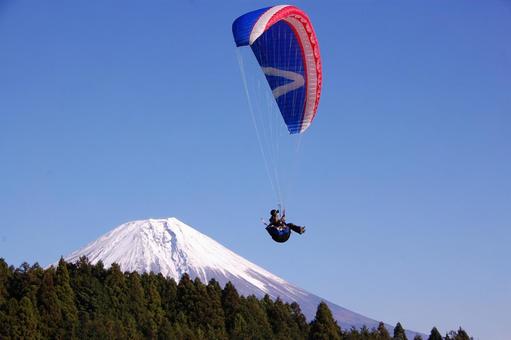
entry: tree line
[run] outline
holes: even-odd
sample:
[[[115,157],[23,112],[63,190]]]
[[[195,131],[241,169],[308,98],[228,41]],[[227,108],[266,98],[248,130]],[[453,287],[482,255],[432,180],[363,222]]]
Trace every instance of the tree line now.
[[[75,263],[66,263],[62,258],[56,267],[44,269],[37,264],[31,266],[26,263],[17,268],[10,266],[0,257],[0,339],[269,339],[408,340],[401,324],[397,323],[391,335],[382,322],[377,328],[343,329],[339,327],[326,303],[319,303],[314,321],[308,322],[297,303],[286,303],[279,299],[273,300],[267,295],[260,299],[252,295],[247,297],[240,296],[232,284],[228,283],[222,288],[214,278],[205,284],[198,279],[193,280],[186,274],[177,282],[160,274],[148,273],[122,272],[117,263],[106,269],[101,261],[93,265],[84,257]],[[434,327],[427,340],[472,340],[462,328],[450,332],[443,337]],[[413,340],[423,339],[420,335]]]

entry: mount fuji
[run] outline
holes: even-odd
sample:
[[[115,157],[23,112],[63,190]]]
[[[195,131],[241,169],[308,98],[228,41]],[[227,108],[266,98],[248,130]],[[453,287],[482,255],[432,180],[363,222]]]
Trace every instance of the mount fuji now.
[[[322,300],[328,304],[336,320],[344,329],[354,327],[359,328],[365,325],[370,328],[379,326],[377,321],[346,309],[299,288],[238,255],[207,236],[175,218],[155,219],[134,221],[123,224],[82,248],[63,258],[68,262],[76,262],[80,257],[86,256],[93,265],[101,260],[107,268],[113,263],[118,263],[123,271],[152,272],[179,280],[184,273],[188,273],[192,278],[198,277],[205,284],[214,277],[223,287],[230,280],[241,295],[247,296],[253,294],[260,298],[266,294],[273,298],[279,297],[286,302],[297,301],[308,320],[313,320],[318,305]],[[387,325],[388,330],[394,329]],[[415,333],[411,332],[412,338]]]

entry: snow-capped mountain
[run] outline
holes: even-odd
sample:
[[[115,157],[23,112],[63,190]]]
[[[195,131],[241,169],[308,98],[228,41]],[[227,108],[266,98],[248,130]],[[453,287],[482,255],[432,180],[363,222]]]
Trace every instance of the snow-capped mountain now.
[[[75,262],[82,256],[86,256],[94,264],[101,260],[107,268],[113,263],[118,263],[123,271],[132,271],[161,273],[178,281],[182,274],[187,273],[193,278],[198,277],[206,284],[213,277],[223,286],[230,280],[240,293],[246,296],[252,294],[261,297],[267,294],[274,298],[278,297],[287,302],[298,302],[309,321],[314,317],[317,306],[322,300],[328,304],[334,316],[340,325],[345,328],[366,326],[370,328],[377,327],[378,322],[339,306],[297,287],[238,255],[207,236],[174,218],[142,220],[125,223],[93,242],[64,258],[69,262]]]

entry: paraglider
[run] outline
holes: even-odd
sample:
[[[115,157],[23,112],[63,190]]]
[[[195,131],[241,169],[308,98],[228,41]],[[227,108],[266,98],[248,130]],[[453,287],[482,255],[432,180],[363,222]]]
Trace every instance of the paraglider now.
[[[287,5],[279,5],[252,11],[237,18],[232,25],[233,36],[237,47],[249,46],[255,57],[270,89],[273,103],[268,103],[259,116],[253,108],[258,102],[252,104],[241,57],[240,65],[246,93],[268,176],[281,206],[283,202],[283,196],[280,180],[284,177],[289,177],[289,172],[280,173],[276,165],[286,164],[279,155],[275,155],[282,150],[274,141],[276,135],[280,133],[280,126],[257,127],[257,120],[271,123],[275,122],[272,117],[264,117],[272,115],[271,109],[275,104],[290,135],[301,136],[310,126],[316,116],[322,87],[322,72],[320,51],[317,38],[310,19],[306,13],[295,6]],[[278,210],[272,210],[270,222],[265,228],[276,242],[284,242],[288,240],[292,231],[302,234],[306,229],[285,221],[285,213],[280,216]]]
[[[305,231],[305,227],[296,225],[292,223],[287,223],[285,219],[285,211],[281,216],[279,210],[272,209],[270,213],[270,217],[269,221],[270,223],[266,225],[266,229],[274,241],[281,243],[286,242],[290,236],[292,231],[299,234],[303,234]]]

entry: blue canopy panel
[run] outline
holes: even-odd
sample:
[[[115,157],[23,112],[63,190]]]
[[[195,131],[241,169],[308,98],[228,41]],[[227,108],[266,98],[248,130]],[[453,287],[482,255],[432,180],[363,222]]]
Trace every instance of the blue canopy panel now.
[[[305,104],[305,80],[304,65],[301,47],[291,27],[284,21],[279,21],[272,26],[253,43],[251,47],[265,75],[289,132],[292,134],[299,133],[301,130],[304,114]]]
[[[320,96],[322,79],[321,62],[317,40],[311,23],[307,15],[295,6],[283,5],[265,8],[250,12],[236,19],[233,24],[233,35],[237,46],[243,46],[250,45],[264,73],[290,133],[292,134],[304,132],[315,117]]]
[[[246,46],[250,44],[250,36],[255,24],[264,12],[265,12],[272,7],[267,7],[247,13],[239,17],[233,22],[232,29],[235,42],[237,47]]]

